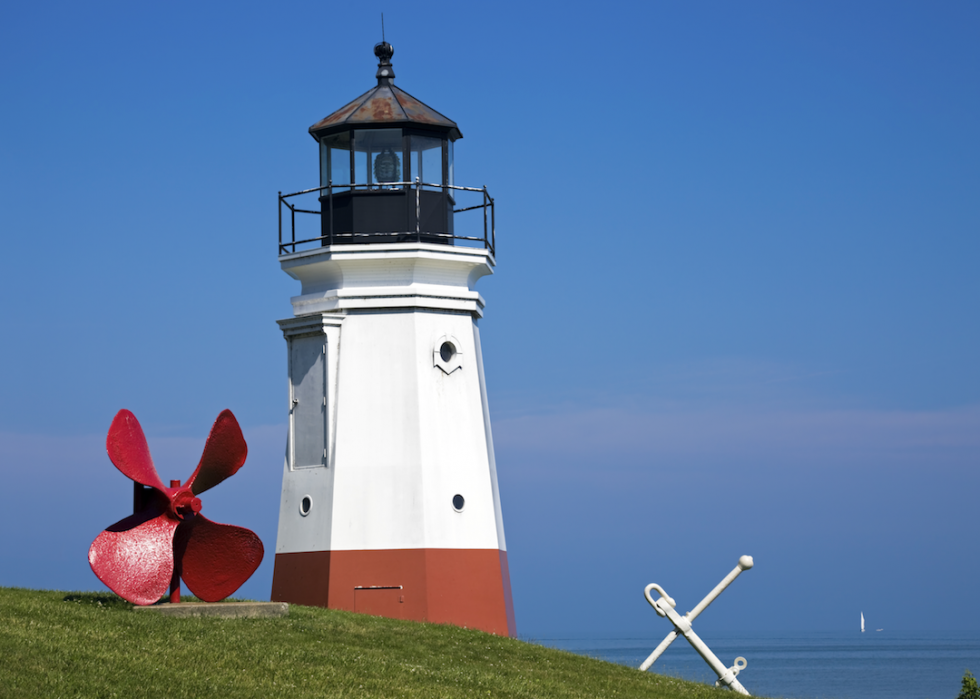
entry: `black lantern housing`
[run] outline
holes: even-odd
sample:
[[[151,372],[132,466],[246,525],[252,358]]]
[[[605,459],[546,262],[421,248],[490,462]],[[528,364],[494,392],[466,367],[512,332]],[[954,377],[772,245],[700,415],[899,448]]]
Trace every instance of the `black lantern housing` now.
[[[310,127],[310,134],[320,143],[321,212],[323,244],[400,242],[404,240],[453,244],[453,143],[463,136],[454,122],[395,86],[391,45],[383,42],[375,46],[375,54],[379,59],[376,87]]]

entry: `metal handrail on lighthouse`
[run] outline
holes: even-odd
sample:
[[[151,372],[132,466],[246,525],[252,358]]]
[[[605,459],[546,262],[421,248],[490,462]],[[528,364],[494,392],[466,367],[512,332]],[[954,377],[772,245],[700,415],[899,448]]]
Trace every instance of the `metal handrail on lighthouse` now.
[[[328,244],[341,243],[353,244],[360,237],[391,236],[396,242],[403,242],[406,237],[422,243],[422,236],[430,238],[434,237],[452,241],[482,242],[485,249],[495,256],[495,211],[494,200],[489,194],[486,187],[478,188],[421,182],[417,177],[415,181],[374,183],[338,184],[329,183],[323,186],[286,194],[279,192],[279,255],[295,253],[298,245],[328,242]],[[404,188],[415,189],[416,207],[416,225],[414,231],[368,232],[355,232],[333,233],[333,205],[334,189],[353,191],[358,189],[374,191],[394,190]],[[452,210],[453,214],[479,209],[483,209],[483,237],[454,235],[449,233],[421,230],[421,193],[423,189],[432,190],[473,192],[482,194],[483,203]],[[296,240],[296,213],[322,215],[321,211],[299,208],[287,200],[294,197],[327,191],[327,211],[330,218],[330,230],[328,234],[300,240]],[[290,222],[290,237],[286,242],[283,238],[283,206],[289,210]]]

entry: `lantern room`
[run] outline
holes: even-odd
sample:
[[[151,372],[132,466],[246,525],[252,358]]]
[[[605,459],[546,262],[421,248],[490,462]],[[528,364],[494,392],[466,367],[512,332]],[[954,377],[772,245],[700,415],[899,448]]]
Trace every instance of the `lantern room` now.
[[[309,132],[320,145],[320,196],[323,245],[402,242],[410,239],[422,242],[453,244],[453,208],[455,203],[453,173],[453,145],[462,135],[455,123],[394,85],[393,47],[385,41],[375,45],[374,53],[378,57],[377,86],[310,127]]]

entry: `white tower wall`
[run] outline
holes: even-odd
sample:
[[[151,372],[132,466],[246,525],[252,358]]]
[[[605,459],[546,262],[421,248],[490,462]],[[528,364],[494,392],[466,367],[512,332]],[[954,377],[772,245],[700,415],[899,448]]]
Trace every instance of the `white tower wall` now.
[[[302,294],[293,299],[295,317],[280,322],[289,346],[290,435],[284,472],[273,596],[335,607],[371,610],[389,615],[466,624],[501,633],[514,633],[504,537],[478,326],[484,301],[472,287],[479,278],[493,272],[493,256],[485,250],[430,244],[402,244],[333,246],[281,257],[283,269],[303,283]],[[455,351],[445,359],[440,351],[447,342]],[[453,506],[457,494],[466,500],[461,509]],[[475,592],[490,601],[474,602]]]

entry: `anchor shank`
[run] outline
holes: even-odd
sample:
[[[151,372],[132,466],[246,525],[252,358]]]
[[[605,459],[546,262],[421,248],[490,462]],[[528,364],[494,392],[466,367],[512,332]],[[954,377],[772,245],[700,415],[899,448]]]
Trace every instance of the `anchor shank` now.
[[[734,690],[740,694],[750,696],[748,692],[739,682],[728,668],[724,666],[720,660],[692,629],[687,617],[683,617],[672,609],[665,609],[668,619],[673,623],[676,630],[681,633],[715,673],[722,684]]]
[[[675,625],[675,630],[684,636],[696,651],[708,664],[718,676],[721,683],[742,694],[749,695],[747,691],[737,680],[734,675],[714,654],[693,630],[687,617],[681,617],[672,607],[663,610],[668,618]]]
[[[692,629],[688,629],[684,634],[685,637],[694,648],[709,665],[718,676],[721,683],[733,690],[743,695],[750,696],[748,692],[738,681],[733,674],[714,654]]]

